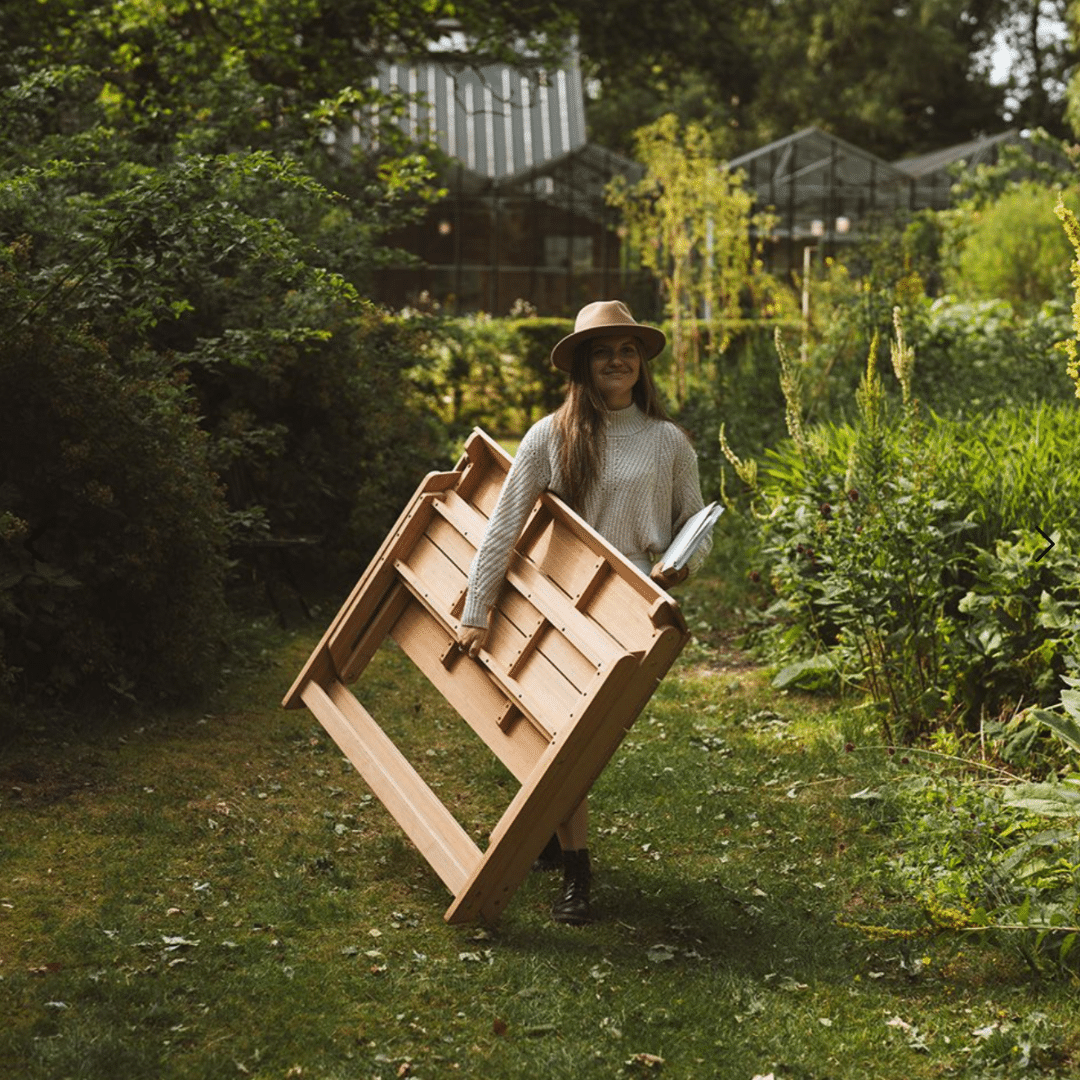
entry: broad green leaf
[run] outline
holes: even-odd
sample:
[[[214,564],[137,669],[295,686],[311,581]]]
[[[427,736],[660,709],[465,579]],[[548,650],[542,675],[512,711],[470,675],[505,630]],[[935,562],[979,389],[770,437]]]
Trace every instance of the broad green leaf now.
[[[773,688],[782,689],[803,684],[820,685],[821,679],[815,676],[836,674],[836,666],[827,654],[819,655],[787,665],[775,676],[771,684]]]
[[[1075,751],[1080,753],[1080,725],[1075,718],[1080,717],[1080,692],[1073,690],[1062,691],[1062,703],[1071,715],[1065,716],[1046,710],[1033,710],[1032,714],[1035,719],[1045,724],[1063,741]]]

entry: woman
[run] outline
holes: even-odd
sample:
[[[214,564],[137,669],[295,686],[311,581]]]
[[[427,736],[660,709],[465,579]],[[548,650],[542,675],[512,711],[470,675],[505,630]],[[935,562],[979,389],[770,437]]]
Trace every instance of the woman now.
[[[658,398],[647,362],[662,351],[666,338],[659,329],[637,323],[621,301],[600,301],[587,305],[577,316],[574,332],[560,341],[551,352],[552,364],[570,375],[564,405],[532,426],[522,441],[472,565],[457,647],[476,657],[485,643],[490,613],[505,577],[510,554],[539,495],[548,488],[560,496],[611,544],[664,589],[679,583],[704,560],[709,544],[700,549],[689,568],[664,576],[657,561],[683,523],[703,506],[696,456],[685,433],[669,420]],[[591,920],[587,803],[585,799],[557,832],[564,872],[563,889],[551,912],[556,921],[579,925]]]

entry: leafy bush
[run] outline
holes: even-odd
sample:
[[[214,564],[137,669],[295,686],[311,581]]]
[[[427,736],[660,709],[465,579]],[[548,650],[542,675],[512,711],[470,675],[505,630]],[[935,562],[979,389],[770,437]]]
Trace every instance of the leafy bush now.
[[[1080,657],[1080,564],[1062,537],[1080,516],[1080,418],[1071,407],[1042,406],[974,424],[922,419],[911,393],[914,356],[900,337],[891,350],[903,393],[898,409],[886,402],[873,352],[869,355],[855,424],[802,426],[798,366],[783,358],[792,441],[766,454],[760,480],[727,450],[764,503],[759,519],[762,548],[775,599],[760,620],[770,628],[758,635],[776,659],[799,660],[811,653],[817,660],[784,670],[781,682],[797,684],[831,675],[866,689],[883,709],[884,734],[889,741],[910,740],[947,713],[973,724],[1031,702],[1053,702],[1061,677]],[[1059,544],[1039,561],[1034,557],[1045,544],[1035,527],[1050,522]],[[1015,530],[1021,535],[1012,543],[1002,537]]]
[[[945,416],[971,416],[1011,406],[1033,404],[1040,401],[1066,401],[1074,393],[1056,345],[1069,336],[1068,313],[1060,302],[1047,302],[1028,316],[1019,316],[1005,300],[962,301],[950,296],[938,297],[908,323],[912,326],[911,339],[919,358],[913,381],[913,391],[925,408]]]
[[[409,377],[422,392],[456,439],[461,439],[476,425],[498,435],[521,435],[535,420],[559,407],[565,394],[565,375],[550,364],[550,353],[555,344],[574,329],[571,320],[535,317],[500,319],[483,314],[451,318],[437,313],[408,313],[410,325],[424,345]]]
[[[140,697],[212,684],[207,658],[220,644],[228,540],[236,579],[269,571],[259,541],[319,537],[294,568],[338,585],[354,578],[422,474],[448,457],[442,429],[408,377],[417,350],[412,332],[361,299],[360,287],[382,258],[380,235],[412,214],[409,204],[433,195],[430,166],[390,123],[376,150],[349,157],[323,136],[377,96],[348,89],[325,68],[289,71],[246,53],[241,23],[230,21],[206,38],[185,14],[161,9],[87,14],[71,6],[40,13],[44,22],[18,21],[21,42],[0,60],[0,238],[8,276],[0,316],[6,410],[36,401],[37,415],[20,413],[2,437],[23,440],[2,463],[5,552],[5,664],[23,671],[11,693],[40,688],[62,697],[91,680]],[[278,39],[280,66],[298,57],[293,31],[260,28]],[[87,472],[73,472],[64,427],[68,419]],[[323,99],[321,79],[337,86],[333,99]],[[73,590],[66,604],[57,604],[57,589]]]
[[[900,941],[953,932],[1007,935],[1036,973],[1075,973],[1080,962],[1080,818],[1080,759],[1069,760],[1069,752],[1080,755],[1080,692],[1072,688],[1061,693],[1063,713],[1035,709],[1017,718],[1023,728],[1048,727],[1058,738],[1051,779],[1035,783],[1018,779],[993,760],[1005,747],[1005,738],[960,741],[938,738],[936,750],[919,755],[916,764],[890,759],[890,776],[875,790],[858,793],[864,803],[875,810],[897,839],[895,848],[878,869],[891,904],[887,926],[857,925],[866,934]],[[982,750],[980,759],[965,758],[962,750]],[[1067,678],[1071,686],[1080,685],[1080,680]]]
[[[223,585],[228,521],[221,490],[209,464],[208,439],[198,428],[186,387],[150,363],[123,373],[101,342],[82,332],[40,327],[9,333],[0,356],[0,682],[7,697],[50,700],[107,688],[120,695],[182,697],[200,694],[214,684],[224,625]]]
[[[952,285],[961,294],[970,298],[1003,300],[1020,308],[1034,311],[1040,304],[1064,294],[1072,250],[1053,212],[1057,192],[1031,181],[1017,184],[1004,192],[994,201],[979,209],[970,208],[973,219],[967,228]]]

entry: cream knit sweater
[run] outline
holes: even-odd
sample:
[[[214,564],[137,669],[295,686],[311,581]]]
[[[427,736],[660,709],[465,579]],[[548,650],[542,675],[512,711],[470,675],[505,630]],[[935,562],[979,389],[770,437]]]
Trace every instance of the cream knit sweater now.
[[[673,423],[648,417],[635,405],[607,413],[604,458],[599,479],[591,486],[581,516],[610,543],[647,574],[684,522],[703,506],[696,454],[683,432]],[[530,428],[522,441],[471,567],[462,625],[484,628],[505,576],[511,552],[539,495],[548,488],[559,494],[558,435],[553,416],[546,416]],[[710,540],[696,553],[689,566],[692,572],[700,566],[712,545]]]

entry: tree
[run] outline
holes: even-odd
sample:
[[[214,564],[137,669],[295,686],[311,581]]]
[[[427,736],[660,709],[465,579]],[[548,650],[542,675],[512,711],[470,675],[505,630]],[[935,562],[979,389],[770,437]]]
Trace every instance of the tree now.
[[[409,144],[393,122],[402,102],[380,98],[368,79],[378,59],[427,43],[453,8],[427,0],[158,0],[47,0],[0,6],[0,398],[10,413],[3,432],[20,452],[0,453],[0,688],[25,686],[35,649],[48,648],[31,681],[59,693],[106,686],[123,695],[174,691],[178,682],[212,684],[212,649],[180,651],[169,626],[192,643],[220,609],[226,542],[235,567],[252,566],[251,544],[267,534],[322,536],[305,565],[310,574],[334,571],[352,580],[421,474],[447,453],[442,435],[408,378],[417,354],[407,330],[363,298],[365,282],[386,259],[383,236],[438,193],[429,152]],[[540,63],[561,49],[559,12],[549,5],[488,1],[470,4],[462,19],[481,54],[507,53],[521,41]],[[346,156],[331,135],[358,117],[368,137]],[[172,648],[180,678],[157,679],[156,653]]]
[[[683,130],[675,114],[668,114],[635,133],[636,155],[646,168],[646,176],[633,187],[615,181],[610,196],[614,204],[622,208],[628,228],[628,244],[662,284],[672,325],[672,352],[676,367],[676,395],[680,406],[687,397],[686,367],[697,348],[696,335],[686,331],[704,313],[711,327],[713,348],[724,350],[729,323],[739,316],[741,295],[753,272],[748,231],[753,198],[742,186],[741,178],[727,171],[711,136],[701,126],[690,123]]]
[[[1041,128],[1060,138],[1068,133],[1066,110],[1068,74],[1075,66],[1080,55],[1068,32],[1069,0],[1015,0],[1010,6],[1011,10],[1001,29],[1001,37],[1013,54],[1014,60],[1006,86],[1005,119],[1019,128]]]
[[[617,149],[629,150],[629,131],[669,111],[731,136],[733,148],[745,150],[813,124],[888,158],[948,145],[1003,126],[1004,89],[990,83],[989,51],[996,33],[1019,0],[859,0],[770,0],[766,2],[715,0],[640,8],[621,0],[602,5],[581,5],[581,45],[588,73],[601,81],[597,97],[589,106],[590,123],[598,140]]]

